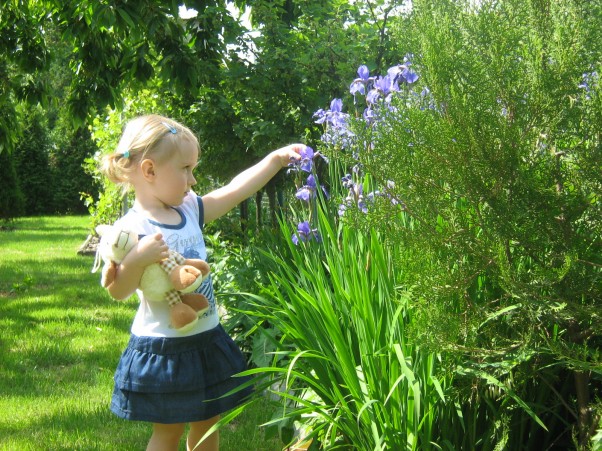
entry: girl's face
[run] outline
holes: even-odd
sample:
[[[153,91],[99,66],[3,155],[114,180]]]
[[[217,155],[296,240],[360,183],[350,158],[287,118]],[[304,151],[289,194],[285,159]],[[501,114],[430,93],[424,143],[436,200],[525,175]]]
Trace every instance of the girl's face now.
[[[178,206],[182,204],[184,198],[196,181],[192,173],[193,169],[198,165],[198,148],[191,142],[183,141],[178,149],[174,151],[172,156],[164,162],[155,164],[155,195],[164,204],[170,206]]]

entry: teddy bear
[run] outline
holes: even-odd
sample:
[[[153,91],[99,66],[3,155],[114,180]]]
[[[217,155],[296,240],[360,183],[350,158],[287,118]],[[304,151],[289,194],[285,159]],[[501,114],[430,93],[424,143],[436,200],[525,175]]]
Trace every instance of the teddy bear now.
[[[204,295],[194,292],[208,276],[210,269],[205,261],[198,259],[186,259],[180,254],[170,249],[169,257],[158,263],[152,264],[146,267],[140,281],[139,287],[146,299],[156,302],[168,302],[170,309],[170,318],[171,326],[182,332],[190,330],[197,321],[199,316],[209,308],[209,302]],[[95,229],[102,238],[98,248],[93,273],[99,268],[101,258],[104,263],[101,282],[103,287],[108,288],[113,283],[118,265],[138,242],[138,236],[134,232],[107,225],[100,225]]]

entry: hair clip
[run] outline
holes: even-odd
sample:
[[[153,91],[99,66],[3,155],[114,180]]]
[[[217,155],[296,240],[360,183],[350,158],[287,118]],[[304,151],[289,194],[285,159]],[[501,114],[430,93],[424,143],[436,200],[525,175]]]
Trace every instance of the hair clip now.
[[[128,157],[129,159],[130,154],[129,150],[127,150],[122,154],[121,155],[122,157],[127,159]]]
[[[170,133],[175,134],[177,133],[177,129],[171,125],[163,121],[162,120],[162,124],[166,127],[167,127]]]

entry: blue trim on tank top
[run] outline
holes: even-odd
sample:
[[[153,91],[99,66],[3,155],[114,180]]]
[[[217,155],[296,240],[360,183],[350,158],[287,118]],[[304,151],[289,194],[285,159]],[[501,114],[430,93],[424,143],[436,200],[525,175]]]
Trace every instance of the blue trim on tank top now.
[[[197,196],[197,202],[199,210],[199,225],[201,229],[202,231],[204,227],[204,205],[201,196]]]
[[[184,214],[178,209],[174,207],[170,207],[174,210],[180,215],[181,221],[180,223],[175,225],[163,224],[153,220],[149,218],[144,215],[142,215],[148,222],[156,226],[157,226],[168,229],[175,229],[175,230],[183,228],[186,224],[186,218]],[[137,213],[138,213],[133,207],[131,210]]]

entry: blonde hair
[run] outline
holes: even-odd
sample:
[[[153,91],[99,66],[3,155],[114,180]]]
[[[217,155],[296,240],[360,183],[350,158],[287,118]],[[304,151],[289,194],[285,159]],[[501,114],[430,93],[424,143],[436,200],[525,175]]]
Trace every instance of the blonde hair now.
[[[153,114],[138,117],[128,122],[125,127],[117,147],[114,152],[103,156],[100,167],[101,172],[109,178],[112,182],[122,185],[125,191],[131,188],[128,176],[142,160],[149,158],[161,163],[169,159],[184,141],[194,144],[199,149],[199,143],[193,132],[188,128],[171,119],[158,115]]]

